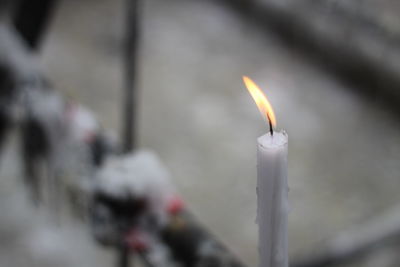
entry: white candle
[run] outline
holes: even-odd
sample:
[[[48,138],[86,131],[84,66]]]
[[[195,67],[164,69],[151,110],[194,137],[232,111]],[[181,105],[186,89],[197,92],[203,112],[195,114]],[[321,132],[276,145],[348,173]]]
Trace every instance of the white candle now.
[[[269,123],[270,132],[258,138],[257,159],[257,197],[258,203],[257,216],[257,220],[259,227],[259,243],[260,267],[288,267],[288,243],[287,228],[288,206],[287,164],[287,157],[288,135],[283,131],[277,132],[273,130],[276,125],[276,119],[272,108],[267,98],[258,86],[249,78],[244,75],[243,79],[246,86],[256,103],[261,113]]]
[[[258,204],[257,219],[259,227],[259,239],[260,267],[288,267],[288,243],[287,228],[288,206],[287,164],[287,156],[288,136],[284,131],[281,132],[268,133],[258,138],[257,159],[257,190]]]

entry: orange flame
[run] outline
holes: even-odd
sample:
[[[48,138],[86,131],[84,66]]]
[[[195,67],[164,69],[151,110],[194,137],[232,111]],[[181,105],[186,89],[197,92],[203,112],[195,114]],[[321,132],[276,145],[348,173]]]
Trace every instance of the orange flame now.
[[[266,96],[263,92],[249,77],[245,76],[243,76],[243,80],[247,88],[255,102],[258,107],[258,108],[262,115],[266,117],[271,125],[276,128],[276,118],[272,107]]]

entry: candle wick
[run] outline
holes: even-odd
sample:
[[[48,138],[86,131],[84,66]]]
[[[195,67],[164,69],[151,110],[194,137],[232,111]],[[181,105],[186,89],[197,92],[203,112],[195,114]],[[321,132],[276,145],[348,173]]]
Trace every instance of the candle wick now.
[[[269,125],[270,133],[272,137],[273,135],[273,128],[270,117],[269,118],[269,114],[267,114],[267,117]]]
[[[273,136],[273,128],[271,123],[269,120],[269,124],[271,136]]]

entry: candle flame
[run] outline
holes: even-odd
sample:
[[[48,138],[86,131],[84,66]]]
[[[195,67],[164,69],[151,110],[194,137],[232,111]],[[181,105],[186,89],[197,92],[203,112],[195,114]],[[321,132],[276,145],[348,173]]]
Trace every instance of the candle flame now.
[[[266,96],[263,92],[249,77],[245,76],[243,76],[243,80],[247,88],[255,102],[257,106],[263,117],[265,117],[273,127],[276,127],[276,118],[272,107]]]

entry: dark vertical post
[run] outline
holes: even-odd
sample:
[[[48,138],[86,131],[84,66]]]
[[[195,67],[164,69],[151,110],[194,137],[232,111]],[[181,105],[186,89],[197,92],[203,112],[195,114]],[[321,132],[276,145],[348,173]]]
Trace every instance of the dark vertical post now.
[[[133,150],[136,145],[136,111],[136,86],[137,56],[139,33],[138,16],[139,0],[125,0],[125,4],[124,8],[126,9],[125,18],[125,32],[123,49],[124,79],[123,106],[121,128],[123,147],[123,152],[127,153]],[[117,267],[130,267],[130,250],[124,242],[121,246],[117,248],[118,258]]]
[[[117,253],[118,251],[117,267],[129,267],[130,265],[129,249],[127,245],[126,244],[122,244],[118,249]]]
[[[123,146],[124,152],[128,152],[135,148],[136,142],[136,110],[135,106],[136,102],[136,81],[137,75],[136,70],[139,33],[138,16],[139,0],[126,0],[126,11],[125,38],[124,57],[125,85],[124,83],[125,90],[123,97],[123,112],[122,133]]]
[[[16,6],[14,12],[13,22],[15,27],[29,47],[33,49],[38,49],[42,38],[45,31],[52,12],[55,4],[58,0],[21,0]]]

